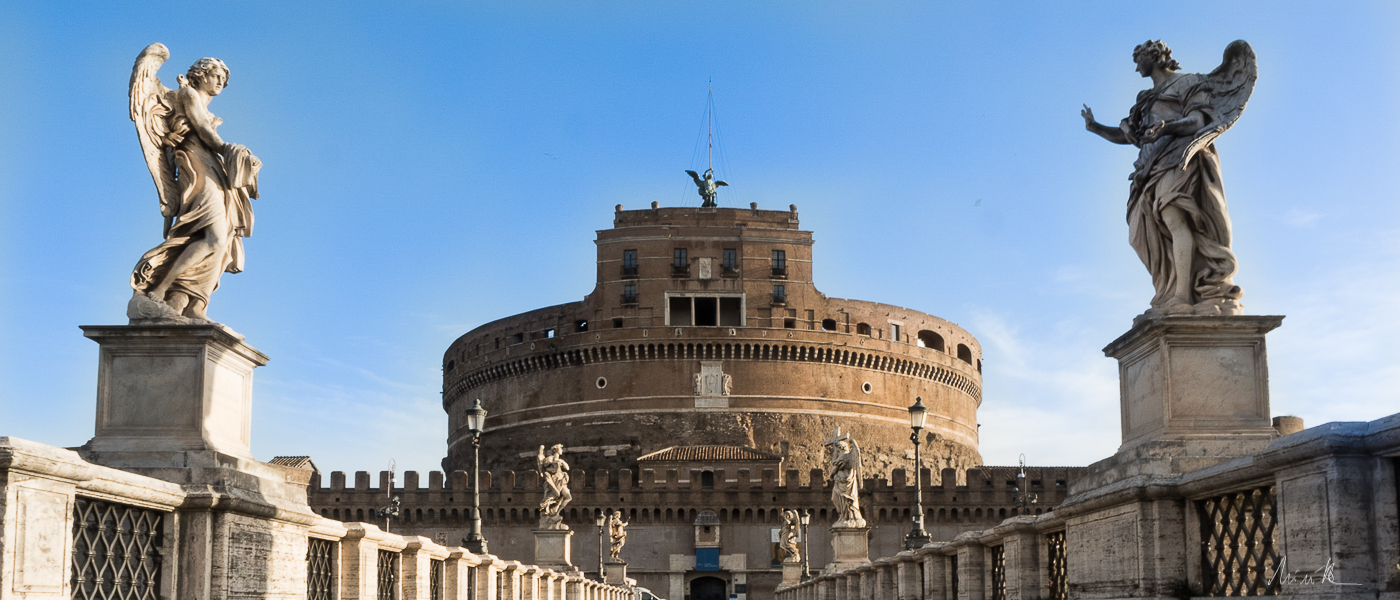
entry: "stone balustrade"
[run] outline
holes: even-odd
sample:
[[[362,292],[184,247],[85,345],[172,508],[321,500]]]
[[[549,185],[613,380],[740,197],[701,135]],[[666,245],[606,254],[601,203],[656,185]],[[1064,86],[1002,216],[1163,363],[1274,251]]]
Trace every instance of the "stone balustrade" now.
[[[181,485],[87,462],[75,452],[13,437],[0,437],[0,600],[26,600],[116,597],[114,592],[96,593],[97,588],[121,590],[120,597],[141,598],[185,597],[188,592],[214,598],[249,596],[344,600],[629,600],[632,589],[585,579],[580,571],[562,572],[440,545],[427,538],[389,533],[372,524],[272,511],[262,516],[220,511],[220,503],[239,508],[239,498],[210,498]],[[209,589],[210,582],[182,574],[183,566],[208,556],[231,576],[212,579],[220,589]]]
[[[1278,438],[1261,452],[1188,473],[1140,473],[1097,488],[1079,489],[1051,513],[1012,517],[989,529],[974,531],[839,572],[814,573],[810,580],[778,587],[777,600],[1027,600],[1039,598],[1098,598],[1269,595],[1297,598],[1394,597],[1400,590],[1400,517],[1397,513],[1397,470],[1400,466],[1400,414],[1367,423],[1331,423]]]

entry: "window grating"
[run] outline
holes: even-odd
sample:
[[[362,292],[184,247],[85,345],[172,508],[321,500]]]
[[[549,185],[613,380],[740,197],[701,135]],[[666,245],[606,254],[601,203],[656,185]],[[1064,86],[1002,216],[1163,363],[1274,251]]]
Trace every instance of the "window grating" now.
[[[429,600],[443,600],[443,590],[444,560],[431,560],[429,567]]]
[[[1281,583],[1275,575],[1279,560],[1274,544],[1277,519],[1275,490],[1272,485],[1196,501],[1201,530],[1202,593],[1208,596],[1246,596],[1277,595],[1281,590]]]
[[[1048,564],[1049,596],[1051,600],[1064,600],[1068,598],[1066,548],[1064,531],[1052,532],[1046,536],[1049,557]]]
[[[377,568],[377,579],[378,583],[377,594],[377,600],[397,600],[398,595],[397,591],[399,580],[399,554],[391,551],[380,549],[378,553]]]
[[[991,548],[991,572],[992,600],[1006,600],[1006,581],[1004,545],[999,545]]]
[[[163,512],[86,498],[77,497],[74,506],[73,545],[71,583],[73,598],[83,600],[157,600],[161,595],[160,585],[162,562],[161,548],[163,541]]]
[[[314,538],[309,538],[308,543],[307,564],[308,562],[307,595],[307,600],[334,600],[335,577],[334,568],[334,561],[336,542]]]

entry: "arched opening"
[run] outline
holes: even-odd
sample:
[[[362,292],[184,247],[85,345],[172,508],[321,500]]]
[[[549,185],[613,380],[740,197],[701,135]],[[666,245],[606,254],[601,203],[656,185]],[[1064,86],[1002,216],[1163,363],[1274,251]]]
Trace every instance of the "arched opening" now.
[[[860,335],[871,336],[871,328],[869,324],[861,322],[857,324],[856,333]]]
[[[694,579],[690,582],[690,592],[688,598],[691,600],[725,600],[728,598],[727,591],[727,585],[724,580],[716,577],[707,576]]]
[[[943,337],[938,333],[928,330],[920,330],[917,335],[916,345],[920,347],[932,348],[941,352],[946,352],[946,347]]]
[[[823,319],[821,323],[822,330],[827,331],[835,331],[837,327],[837,322],[833,319]]]
[[[957,357],[961,360],[969,364],[973,363],[971,350],[965,344],[958,344],[957,349]]]

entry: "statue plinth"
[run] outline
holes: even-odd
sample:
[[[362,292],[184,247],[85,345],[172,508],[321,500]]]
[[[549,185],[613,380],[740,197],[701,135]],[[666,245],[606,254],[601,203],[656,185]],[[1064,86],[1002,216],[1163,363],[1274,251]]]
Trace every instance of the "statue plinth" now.
[[[603,564],[603,578],[604,582],[610,585],[621,586],[625,586],[629,585],[627,574],[627,563],[620,560],[609,560]]]
[[[563,571],[570,571],[574,570],[571,560],[571,537],[574,533],[568,529],[533,529],[535,541],[535,557],[534,564]]]
[[[833,573],[855,568],[870,562],[869,553],[869,527],[831,527],[832,561],[823,569],[823,573]]]
[[[245,343],[242,337],[218,325],[171,325],[163,326],[83,326],[84,335],[100,344],[96,430],[87,447],[96,452],[212,451],[251,460],[250,442],[253,369],[267,364],[268,357]]]
[[[1270,414],[1265,334],[1281,325],[1282,316],[1166,316],[1142,320],[1104,349],[1105,354],[1119,361],[1122,444],[1114,456],[1091,466],[1087,476],[1075,482],[1077,491],[1091,489],[1131,476],[1180,474],[1264,449],[1277,435]]]
[[[802,581],[803,569],[801,561],[784,561],[782,565],[783,575],[782,585],[796,585]]]
[[[95,436],[78,450],[87,461],[184,485],[204,486],[216,495],[234,490],[255,491],[255,497],[290,513],[308,513],[304,489],[287,483],[286,474],[254,459],[250,450],[253,369],[268,363],[268,357],[244,342],[244,338],[221,325],[83,326],[84,335],[100,344]]]

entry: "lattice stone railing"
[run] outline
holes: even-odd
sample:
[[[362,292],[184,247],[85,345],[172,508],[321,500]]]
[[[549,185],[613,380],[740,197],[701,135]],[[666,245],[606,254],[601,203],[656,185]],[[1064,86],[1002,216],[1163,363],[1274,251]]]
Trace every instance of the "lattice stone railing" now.
[[[1200,500],[1195,503],[1200,524],[1202,591],[1207,596],[1248,596],[1277,595],[1281,590],[1281,583],[1275,572],[1279,562],[1275,537],[1277,518],[1275,486],[1271,485]]]

